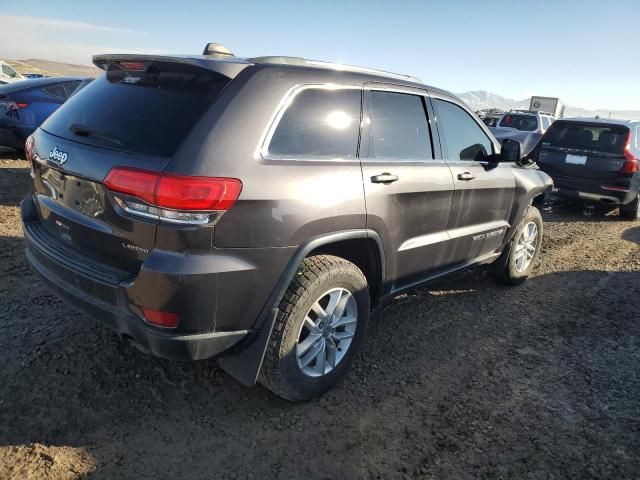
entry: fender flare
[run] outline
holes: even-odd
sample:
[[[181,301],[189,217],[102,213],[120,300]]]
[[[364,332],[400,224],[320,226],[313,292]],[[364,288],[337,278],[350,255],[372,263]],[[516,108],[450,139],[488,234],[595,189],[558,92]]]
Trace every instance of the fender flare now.
[[[380,257],[380,264],[381,285],[384,285],[385,278],[385,257],[382,239],[376,231],[369,229],[355,229],[324,234],[314,237],[299,246],[285,268],[256,321],[255,327],[250,334],[227,354],[218,360],[220,367],[241,383],[247,386],[252,386],[256,384],[277,313],[279,304],[299,267],[308,254],[320,247],[341,241],[355,239],[372,239],[376,242]]]

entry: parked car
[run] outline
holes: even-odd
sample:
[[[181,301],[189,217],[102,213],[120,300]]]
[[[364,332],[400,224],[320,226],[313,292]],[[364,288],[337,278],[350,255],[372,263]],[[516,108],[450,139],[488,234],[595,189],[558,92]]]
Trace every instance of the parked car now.
[[[18,149],[24,149],[26,139],[31,133],[72,95],[88,84],[93,79],[78,77],[57,77],[50,78],[27,80],[17,83],[0,86],[0,146],[6,146]]]
[[[520,143],[522,152],[526,156],[531,155],[535,148],[539,143],[544,133],[555,120],[552,116],[533,111],[510,111],[502,115],[497,122],[496,127],[491,127],[490,130],[499,141],[506,139],[514,140]]]
[[[5,62],[0,60],[0,85],[4,85],[9,83],[13,83],[17,81],[23,80],[26,78],[20,74],[8,64]]]
[[[106,72],[51,116],[30,138],[26,148],[34,170],[34,191],[21,204],[28,259],[47,285],[60,296],[111,327],[141,349],[162,357],[191,360],[217,357],[223,369],[250,386],[257,381],[288,400],[310,399],[331,387],[345,375],[363,341],[371,308],[429,280],[475,265],[491,264],[495,274],[507,284],[522,283],[531,272],[539,254],[544,224],[532,200],[552,185],[549,177],[538,169],[519,167],[519,144],[508,140],[501,146],[463,101],[444,91],[423,85],[411,77],[368,69],[288,57],[237,58],[213,45],[206,56],[95,55],[94,63]]]
[[[557,120],[542,138],[537,159],[538,166],[552,177],[555,185],[553,191],[557,195],[620,206],[620,215],[625,218],[632,219],[640,218],[639,198],[640,188],[640,177],[638,165],[640,154],[640,121],[613,120],[582,118]]]
[[[544,134],[549,127],[556,119],[550,115],[533,111],[511,111],[503,114],[498,121],[497,128],[507,129],[530,133]]]
[[[48,76],[43,74],[33,73],[28,73],[23,75],[28,79],[49,78],[48,77]]]

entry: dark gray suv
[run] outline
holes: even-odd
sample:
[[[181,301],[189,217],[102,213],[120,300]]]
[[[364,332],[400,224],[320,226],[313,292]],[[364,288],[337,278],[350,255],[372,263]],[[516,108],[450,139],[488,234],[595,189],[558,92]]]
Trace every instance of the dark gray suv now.
[[[34,190],[21,204],[28,259],[53,291],[91,316],[100,319],[138,347],[161,357],[191,360],[217,357],[225,370],[245,384],[261,383],[286,400],[309,399],[331,387],[345,374],[364,338],[370,310],[381,302],[432,279],[474,265],[493,263],[495,274],[509,284],[519,283],[529,275],[539,254],[543,224],[531,201],[552,186],[545,173],[519,165],[518,143],[499,144],[466,105],[447,92],[420,84],[415,78],[373,70],[286,57],[239,59],[215,47],[212,54],[199,56],[110,55],[94,57],[94,63],[106,72],[63,106],[31,136],[25,147],[33,168]]]

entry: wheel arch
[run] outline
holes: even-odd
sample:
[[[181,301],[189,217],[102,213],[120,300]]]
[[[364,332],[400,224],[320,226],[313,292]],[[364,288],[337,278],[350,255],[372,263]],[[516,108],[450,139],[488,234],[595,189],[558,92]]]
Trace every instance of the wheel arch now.
[[[285,268],[256,321],[254,332],[233,348],[231,352],[219,360],[219,364],[226,372],[245,385],[255,385],[260,371],[277,312],[278,305],[302,262],[307,257],[314,254],[329,254],[342,257],[357,265],[363,271],[368,282],[372,281],[375,289],[372,299],[372,307],[383,296],[385,281],[385,257],[383,243],[378,233],[370,229],[353,229],[316,236],[299,246]],[[363,245],[367,249],[359,250]]]

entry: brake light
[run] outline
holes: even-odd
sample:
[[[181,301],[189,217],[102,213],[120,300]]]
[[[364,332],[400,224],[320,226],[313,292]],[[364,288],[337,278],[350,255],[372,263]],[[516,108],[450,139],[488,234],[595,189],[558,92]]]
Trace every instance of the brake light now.
[[[119,62],[120,67],[125,70],[132,71],[144,71],[145,69],[145,64],[141,62]]]
[[[177,223],[205,224],[217,221],[236,201],[243,186],[240,180],[231,178],[184,176],[165,174],[127,167],[114,167],[105,178],[104,184],[110,191],[126,195],[134,198],[124,198],[116,197],[116,202],[123,208],[131,213]]]
[[[632,153],[631,148],[632,133],[629,132],[625,146],[624,151],[624,155],[625,161],[623,165],[620,170],[621,173],[633,174],[638,172],[638,160],[636,156]]]
[[[179,321],[179,317],[177,314],[173,313],[158,311],[142,307],[141,308],[143,313],[146,320],[150,323],[159,326],[167,328],[174,328],[178,326]]]
[[[14,103],[17,109],[23,109],[29,106],[29,103],[25,102],[16,102]]]

